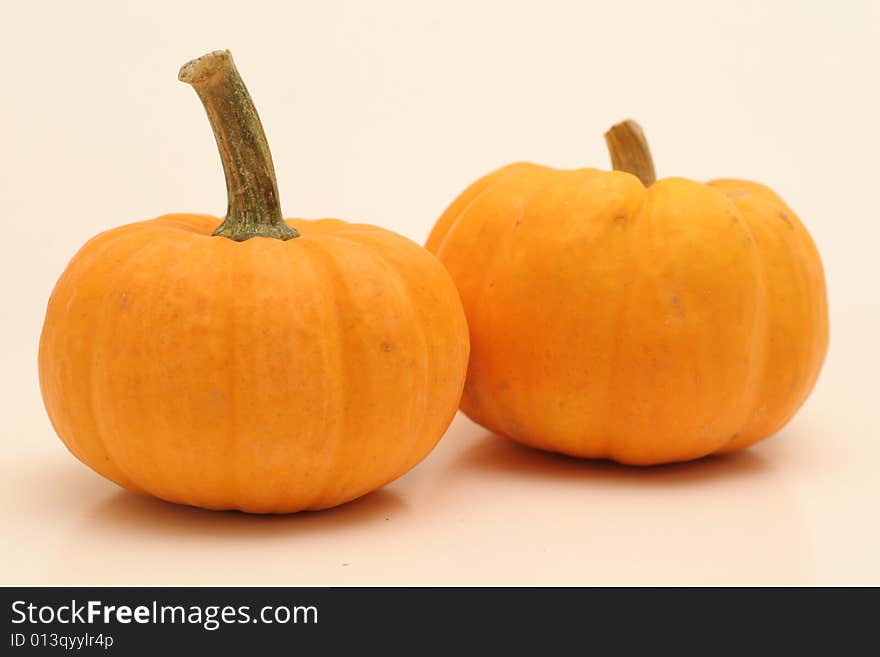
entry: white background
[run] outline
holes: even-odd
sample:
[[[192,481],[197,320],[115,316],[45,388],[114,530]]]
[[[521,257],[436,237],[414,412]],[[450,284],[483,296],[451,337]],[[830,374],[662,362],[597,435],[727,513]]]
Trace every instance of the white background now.
[[[182,583],[880,583],[878,385],[878,228],[880,5],[876,2],[356,2],[240,2],[7,3],[0,21],[0,59],[3,69],[0,109],[0,275],[3,422],[0,428],[0,517],[7,536],[0,583],[107,582]],[[230,48],[261,113],[275,161],[286,216],[331,216],[383,225],[421,242],[447,203],[476,177],[510,161],[530,160],[562,167],[609,166],[601,133],[621,118],[637,118],[647,132],[660,176],[751,178],[772,186],[797,211],[814,236],[826,265],[831,309],[831,350],[814,396],[781,435],[739,457],[643,471],[567,460],[513,447],[460,417],[431,457],[383,491],[332,512],[268,519],[179,508],[126,494],[77,463],[53,434],[40,400],[36,372],[37,343],[48,294],[69,258],[93,233],[175,210],[222,214],[226,206],[222,172],[205,114],[192,89],[175,79],[182,62],[216,48]]]

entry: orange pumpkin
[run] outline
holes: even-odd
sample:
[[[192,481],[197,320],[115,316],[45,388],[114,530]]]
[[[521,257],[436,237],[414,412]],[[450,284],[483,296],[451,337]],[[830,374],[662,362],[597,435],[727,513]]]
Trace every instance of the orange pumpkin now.
[[[381,228],[332,220],[282,220],[271,158],[258,117],[228,53],[221,50],[184,65],[179,78],[195,87],[208,111],[223,161],[228,189],[228,211],[224,222],[211,216],[174,214],[109,230],[90,240],[71,261],[51,294],[40,344],[39,369],[43,398],[55,430],[74,455],[102,475],[131,490],[171,501],[209,508],[273,513],[330,507],[364,495],[407,472],[435,446],[457,410],[468,359],[468,331],[456,290],[443,266],[421,246]]]
[[[627,121],[606,134],[616,171],[560,170],[528,163],[511,164],[477,181],[449,206],[434,228],[426,245],[447,266],[460,292],[470,328],[471,356],[461,409],[481,426],[531,446],[581,457],[606,458],[629,464],[657,464],[741,449],[777,432],[805,401],[816,380],[828,345],[828,315],[822,262],[810,236],[793,211],[765,185],[739,180],[717,180],[704,184],[676,177],[654,182],[653,165],[640,128]]]

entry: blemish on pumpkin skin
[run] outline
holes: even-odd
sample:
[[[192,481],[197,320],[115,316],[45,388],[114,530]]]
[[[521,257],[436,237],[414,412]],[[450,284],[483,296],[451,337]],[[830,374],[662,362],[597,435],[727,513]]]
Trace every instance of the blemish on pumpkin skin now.
[[[777,210],[777,216],[790,226],[789,227],[793,228],[793,223],[790,216],[786,212],[782,210]]]
[[[120,299],[120,308],[126,308],[128,302],[128,298],[126,293],[122,292]]]
[[[210,391],[211,398],[213,403],[216,407],[221,408],[225,405],[225,398],[221,391],[216,388],[212,388]]]
[[[762,416],[763,416],[766,410],[767,406],[768,405],[764,404],[754,412],[751,422],[755,422]]]
[[[392,351],[393,347],[390,343],[386,342],[382,342],[381,344],[381,348],[383,352],[388,352]]]
[[[674,311],[682,320],[685,316],[684,308],[680,305],[680,300],[677,294],[673,294],[671,298],[671,305]]]

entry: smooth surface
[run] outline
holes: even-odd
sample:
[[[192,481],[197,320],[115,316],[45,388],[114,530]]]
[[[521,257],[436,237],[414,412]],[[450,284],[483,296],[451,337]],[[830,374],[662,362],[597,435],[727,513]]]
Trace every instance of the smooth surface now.
[[[438,584],[713,583],[880,584],[880,404],[877,400],[880,322],[880,220],[876,196],[880,106],[875,69],[880,57],[880,6],[876,3],[717,3],[547,3],[518,6],[506,2],[392,3],[223,3],[75,4],[34,2],[8,9],[0,26],[5,91],[0,110],[0,234],[6,243],[0,263],[3,315],[0,324],[0,461],[1,583],[193,583]],[[261,114],[275,161],[286,216],[331,216],[376,223],[422,241],[448,202],[479,176],[505,163],[525,159],[562,167],[608,166],[602,134],[612,124],[631,115],[644,126],[661,176],[745,177],[770,185],[799,213],[822,253],[829,286],[832,346],[813,396],[779,436],[740,455],[642,471],[543,455],[492,437],[460,416],[428,460],[384,490],[333,511],[274,518],[204,512],[148,500],[123,492],[77,463],[54,435],[39,399],[36,371],[37,341],[51,286],[76,250],[97,231],[175,210],[222,214],[226,193],[213,139],[193,92],[175,79],[180,64],[211,49],[230,47]]]

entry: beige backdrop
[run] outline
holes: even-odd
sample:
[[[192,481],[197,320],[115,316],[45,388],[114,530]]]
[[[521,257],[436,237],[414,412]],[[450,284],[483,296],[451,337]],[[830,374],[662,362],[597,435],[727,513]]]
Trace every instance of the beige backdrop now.
[[[0,583],[880,583],[880,436],[878,432],[878,200],[880,5],[876,2],[452,2],[152,2],[6,4],[1,22],[0,185],[2,402]],[[506,162],[527,159],[565,167],[608,166],[601,133],[620,118],[635,117],[646,127],[660,175],[751,177],[771,185],[796,209],[814,235],[826,264],[832,316],[832,347],[814,396],[780,436],[741,456],[644,471],[577,462],[517,449],[459,417],[435,452],[417,469],[380,492],[331,512],[272,519],[210,513],[153,502],[123,492],[74,461],[54,435],[40,401],[36,371],[37,338],[50,288],[75,250],[97,231],[171,211],[224,212],[223,178],[208,123],[193,91],[175,79],[181,62],[218,47],[231,49],[257,103],[274,153],[282,200],[288,217],[330,216],[377,223],[422,242],[443,207],[474,178]]]

